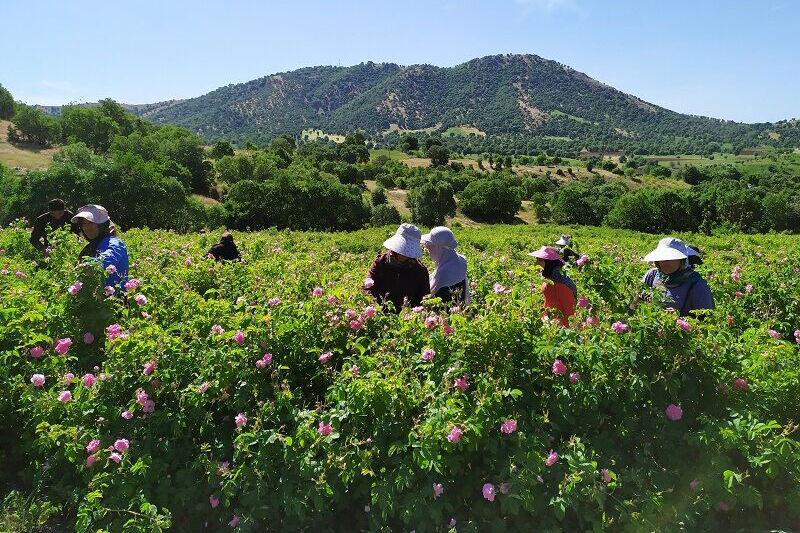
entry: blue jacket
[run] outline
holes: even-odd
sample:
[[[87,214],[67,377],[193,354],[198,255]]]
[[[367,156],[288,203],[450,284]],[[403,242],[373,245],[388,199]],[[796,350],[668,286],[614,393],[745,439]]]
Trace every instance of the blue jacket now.
[[[645,274],[642,281],[646,286],[659,289],[662,293],[663,299],[662,303],[664,307],[676,309],[681,316],[687,316],[690,311],[702,309],[711,309],[715,307],[712,294],[706,281],[696,272],[685,282],[675,287],[664,287],[659,269],[652,269]]]
[[[103,268],[107,268],[110,264],[116,267],[116,272],[109,275],[105,285],[116,287],[120,290],[124,290],[124,284],[128,282],[129,264],[129,258],[127,248],[123,241],[117,237],[112,235],[107,235],[97,242],[93,257],[101,262]]]

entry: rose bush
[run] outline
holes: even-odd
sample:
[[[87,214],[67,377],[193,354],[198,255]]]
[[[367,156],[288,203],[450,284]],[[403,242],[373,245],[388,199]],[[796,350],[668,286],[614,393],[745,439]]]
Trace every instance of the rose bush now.
[[[294,530],[520,531],[535,523],[539,529],[721,530],[734,527],[783,528],[800,525],[799,352],[794,332],[800,327],[799,238],[786,236],[691,237],[705,252],[703,271],[714,293],[718,308],[703,319],[677,317],[645,303],[632,314],[626,309],[646,268],[638,259],[654,245],[654,237],[625,231],[572,229],[588,260],[568,270],[585,300],[567,330],[542,317],[541,276],[527,254],[563,231],[557,227],[491,227],[457,232],[474,285],[473,305],[444,316],[440,305],[386,315],[361,291],[365,271],[386,235],[379,229],[346,234],[266,232],[236,235],[244,260],[221,265],[204,255],[217,236],[136,230],[124,234],[133,265],[129,295],[105,295],[102,272],[74,270],[79,244],[63,233],[52,240],[52,254],[37,267],[23,227],[0,230],[0,415],[4,420],[2,486],[23,487],[37,502],[50,501],[76,530]]]

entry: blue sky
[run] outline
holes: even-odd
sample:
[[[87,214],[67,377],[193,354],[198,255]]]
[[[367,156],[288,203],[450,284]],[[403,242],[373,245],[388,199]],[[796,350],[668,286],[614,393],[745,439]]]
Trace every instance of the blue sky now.
[[[793,0],[709,0],[679,1],[621,0],[427,0],[211,1],[107,1],[3,0],[2,30],[4,51],[0,57],[0,81],[22,102],[52,105],[110,97],[125,103],[144,103],[197,96],[224,85],[246,81],[277,72],[313,65],[351,65],[366,61],[452,66],[476,57],[499,53],[530,53],[557,60],[621,90],[676,111],[748,122],[771,121],[800,116],[800,3]]]

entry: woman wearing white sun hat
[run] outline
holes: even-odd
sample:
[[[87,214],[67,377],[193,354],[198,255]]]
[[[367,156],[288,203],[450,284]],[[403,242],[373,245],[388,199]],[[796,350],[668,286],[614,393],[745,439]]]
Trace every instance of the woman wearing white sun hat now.
[[[107,211],[103,206],[91,204],[81,207],[76,215],[72,217],[71,222],[79,226],[81,233],[88,242],[79,255],[79,260],[86,258],[100,263],[103,268],[113,267],[105,285],[113,287],[119,291],[124,291],[124,284],[128,281],[129,261],[128,251],[125,244],[116,234],[116,229],[111,221]]]
[[[646,255],[641,261],[653,262],[656,267],[645,274],[642,281],[645,286],[655,289],[661,293],[661,304],[665,307],[677,310],[681,316],[686,316],[694,311],[714,308],[713,296],[708,285],[701,275],[694,270],[690,264],[689,257],[696,254],[682,240],[672,237],[667,237],[660,240],[656,248]],[[632,305],[633,309],[639,298]]]
[[[367,283],[363,287],[375,297],[377,301],[385,306],[390,302],[393,306],[393,311],[398,312],[403,305],[418,306],[429,292],[429,282],[428,271],[419,260],[423,253],[420,245],[422,233],[415,225],[404,223],[397,230],[393,236],[386,240],[383,244],[387,251],[380,253],[374,260],[369,270]]]
[[[467,262],[465,257],[454,250],[459,245],[451,230],[446,227],[440,226],[431,229],[430,233],[423,235],[421,239],[436,267],[430,278],[430,293],[435,298],[440,298],[443,302],[461,306],[470,303],[467,279]]]

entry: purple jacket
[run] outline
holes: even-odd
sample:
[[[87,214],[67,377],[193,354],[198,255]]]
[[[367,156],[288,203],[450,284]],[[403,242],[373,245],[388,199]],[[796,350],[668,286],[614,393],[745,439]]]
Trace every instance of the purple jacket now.
[[[661,290],[663,297],[662,303],[666,307],[678,310],[681,316],[687,316],[692,310],[709,309],[714,309],[715,305],[712,294],[706,281],[696,272],[683,283],[675,287],[664,287],[659,269],[652,269],[645,274],[642,281],[644,285]]]

